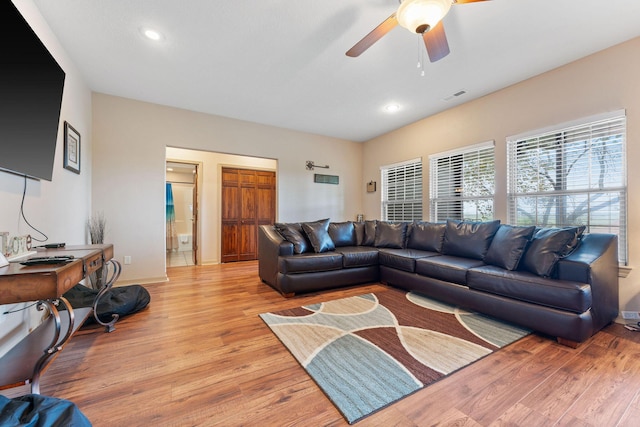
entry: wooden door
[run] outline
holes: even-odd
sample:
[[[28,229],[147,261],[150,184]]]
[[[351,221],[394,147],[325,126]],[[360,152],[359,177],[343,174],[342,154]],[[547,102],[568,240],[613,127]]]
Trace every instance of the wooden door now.
[[[222,200],[222,222],[221,226],[222,234],[221,262],[255,260],[258,255],[257,233],[259,224],[272,224],[275,220],[275,172],[228,168],[223,168],[221,188]]]

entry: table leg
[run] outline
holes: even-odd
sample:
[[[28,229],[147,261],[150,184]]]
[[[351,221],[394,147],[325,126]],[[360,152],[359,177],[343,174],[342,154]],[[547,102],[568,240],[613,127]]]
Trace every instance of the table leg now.
[[[61,297],[51,300],[45,300],[39,301],[37,306],[38,310],[48,309],[49,314],[54,318],[54,333],[50,345],[44,350],[44,354],[38,360],[34,368],[31,383],[31,392],[34,394],[40,394],[40,376],[43,368],[46,364],[57,352],[61,351],[63,347],[70,338],[73,332],[73,328],[75,319],[75,315],[72,307],[66,298]],[[68,328],[62,339],[60,339],[61,325],[60,314],[58,308],[60,304],[64,305],[68,314],[69,320]]]
[[[103,270],[103,279],[102,281],[103,285],[96,297],[93,304],[93,314],[97,323],[104,326],[106,332],[111,332],[115,330],[115,324],[119,318],[118,314],[112,314],[112,319],[108,322],[104,322],[100,320],[97,314],[97,305],[104,294],[110,290],[112,286],[119,277],[121,272],[121,265],[117,260],[111,259],[105,264],[105,268]],[[109,278],[109,270],[108,265],[111,264],[112,270],[111,276]]]

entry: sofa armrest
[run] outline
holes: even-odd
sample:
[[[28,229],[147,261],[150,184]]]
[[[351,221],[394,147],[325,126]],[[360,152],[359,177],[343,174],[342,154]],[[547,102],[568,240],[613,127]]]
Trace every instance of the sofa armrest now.
[[[284,240],[280,234],[276,231],[272,225],[260,225],[258,231],[258,247],[259,275],[261,280],[272,286],[277,286],[278,260],[279,256],[293,255],[293,244]]]
[[[591,284],[592,300],[592,312],[594,332],[607,325],[618,316],[619,300],[618,265],[618,239],[616,235],[608,234],[589,234],[584,236],[578,248],[571,254],[558,262],[558,279],[576,281]]]

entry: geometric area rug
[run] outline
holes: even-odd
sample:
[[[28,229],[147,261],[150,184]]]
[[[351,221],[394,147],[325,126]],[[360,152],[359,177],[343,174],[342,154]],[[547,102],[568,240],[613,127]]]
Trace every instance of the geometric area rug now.
[[[259,315],[262,319],[351,424],[379,410],[529,334],[529,330],[476,313],[463,310],[418,294],[397,289],[389,289],[383,291]]]

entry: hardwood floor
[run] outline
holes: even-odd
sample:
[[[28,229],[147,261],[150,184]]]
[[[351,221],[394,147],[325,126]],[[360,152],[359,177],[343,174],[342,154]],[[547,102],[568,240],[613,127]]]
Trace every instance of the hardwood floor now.
[[[95,426],[347,426],[347,422],[257,315],[264,312],[381,290],[385,286],[375,284],[285,299],[258,279],[256,261],[215,266],[174,268],[169,270],[170,282],[145,285],[151,294],[151,305],[144,311],[120,320],[114,333],[108,334],[94,326],[83,329],[72,339],[41,379],[42,394],[68,399],[76,403]],[[636,426],[640,417],[640,335],[626,330],[620,325],[611,325],[575,350],[562,346],[546,337],[532,335],[360,421],[357,426],[414,426],[437,425],[475,426]],[[26,390],[15,389],[1,391],[7,396],[23,394]]]

